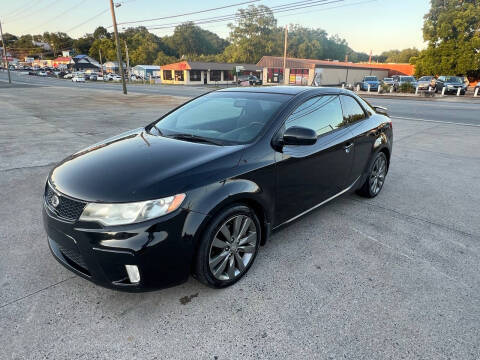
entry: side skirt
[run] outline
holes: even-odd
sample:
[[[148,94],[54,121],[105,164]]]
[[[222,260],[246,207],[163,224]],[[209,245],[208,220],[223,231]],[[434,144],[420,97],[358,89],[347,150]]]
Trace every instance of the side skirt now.
[[[273,230],[275,230],[280,227],[289,223],[307,214],[321,206],[340,196],[345,193],[352,189],[360,178],[359,176],[350,186],[329,198],[320,203],[305,211],[286,221],[274,227]]]

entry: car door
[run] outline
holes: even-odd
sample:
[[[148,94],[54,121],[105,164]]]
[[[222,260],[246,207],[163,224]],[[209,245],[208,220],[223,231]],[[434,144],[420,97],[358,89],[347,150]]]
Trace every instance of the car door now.
[[[346,183],[350,175],[353,159],[353,150],[352,134],[344,123],[340,101],[338,95],[325,95],[310,98],[297,107],[288,118],[281,130],[281,134],[287,129],[294,126],[310,128],[316,131],[318,136],[316,144],[305,146],[283,146],[276,154],[277,187],[276,206],[276,226],[315,206],[345,189]]]
[[[350,131],[353,133],[353,141],[355,149],[352,170],[350,174],[349,182],[352,183],[358,179],[365,169],[371,156],[373,147],[379,131],[376,126],[375,121],[372,117],[373,112],[369,112],[367,103],[364,107],[360,105],[355,97],[348,95],[342,95],[340,96],[342,107],[344,123],[349,124]]]

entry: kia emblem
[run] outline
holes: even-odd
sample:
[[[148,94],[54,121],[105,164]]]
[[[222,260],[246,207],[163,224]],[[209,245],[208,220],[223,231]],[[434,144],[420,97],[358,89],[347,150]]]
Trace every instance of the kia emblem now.
[[[54,194],[51,199],[52,206],[56,208],[59,205],[60,201],[59,197],[55,194]]]

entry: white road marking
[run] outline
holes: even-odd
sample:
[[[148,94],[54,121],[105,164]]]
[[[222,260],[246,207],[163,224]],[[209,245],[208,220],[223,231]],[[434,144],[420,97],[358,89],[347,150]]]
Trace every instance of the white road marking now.
[[[401,117],[395,116],[391,116],[392,119],[415,121],[427,122],[444,124],[457,125],[465,126],[480,127],[480,124],[461,123],[455,122],[437,120],[433,120],[417,118]]]

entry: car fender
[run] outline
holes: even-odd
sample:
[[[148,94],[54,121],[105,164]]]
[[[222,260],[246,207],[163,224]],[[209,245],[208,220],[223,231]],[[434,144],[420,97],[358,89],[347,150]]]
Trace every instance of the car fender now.
[[[206,215],[201,224],[198,224],[198,228],[196,232],[197,241],[203,230],[214,215],[218,213],[224,208],[235,203],[242,203],[247,205],[252,208],[257,214],[262,225],[262,244],[266,239],[266,235],[268,234],[273,213],[274,207],[272,206],[273,202],[257,183],[245,178],[232,178],[226,180],[214,183],[192,191],[187,194],[187,201],[183,206],[191,211]]]

